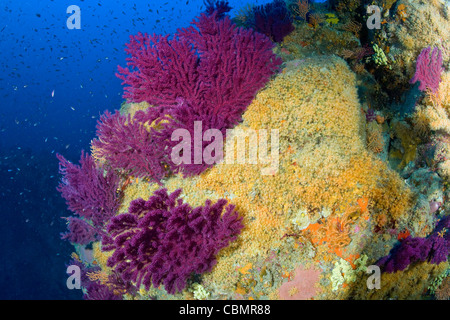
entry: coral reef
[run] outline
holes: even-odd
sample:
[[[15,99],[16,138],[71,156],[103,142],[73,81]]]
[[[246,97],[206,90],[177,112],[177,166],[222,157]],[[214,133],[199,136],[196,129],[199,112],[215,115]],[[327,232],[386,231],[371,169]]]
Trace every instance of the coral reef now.
[[[433,264],[439,264],[446,261],[448,256],[450,253],[450,235],[446,233],[450,227],[450,216],[442,219],[431,235],[427,238],[414,238],[408,237],[392,250],[389,255],[377,262],[378,265],[383,267],[384,271],[390,273],[403,270],[412,263],[420,261],[421,262],[427,261]]]
[[[126,101],[116,113],[105,112],[97,123],[97,136],[91,143],[92,156],[82,153],[81,166],[75,166],[60,156],[62,180],[59,188],[69,207],[78,217],[67,217],[69,232],[61,236],[75,244],[81,259],[74,262],[82,267],[87,299],[167,299],[399,299],[448,298],[450,163],[450,136],[449,7],[441,1],[382,0],[381,29],[367,30],[367,1],[337,0],[326,4],[304,1],[276,1],[260,7],[247,5],[231,21],[228,1],[205,1],[205,12],[173,37],[141,34],[131,37],[127,46],[128,68],[120,67],[118,76],[123,80]],[[211,128],[221,132],[223,152],[215,163],[195,162],[196,151],[211,148],[211,140],[191,143],[197,132],[203,136]],[[182,149],[171,137],[177,128],[189,131],[188,147]],[[191,161],[174,162],[173,150],[179,150],[178,158]]]
[[[148,108],[144,116],[144,111],[137,111],[131,119],[131,114],[125,115],[121,115],[117,110],[113,115],[107,111],[100,117],[97,126],[97,138],[92,141],[93,156],[97,159],[101,159],[115,170],[121,170],[123,174],[130,175],[140,178],[147,178],[157,182],[166,176],[165,161],[167,162],[161,142],[156,140],[155,135],[158,131],[153,127],[147,128],[145,124],[156,122],[156,126],[164,115],[164,111],[156,108]],[[146,120],[141,120],[143,116]]]
[[[68,232],[61,233],[61,239],[65,239],[73,243],[77,244],[86,245],[93,241],[97,240],[97,233],[96,229],[84,220],[74,217],[69,217],[65,219],[67,219],[68,227]]]

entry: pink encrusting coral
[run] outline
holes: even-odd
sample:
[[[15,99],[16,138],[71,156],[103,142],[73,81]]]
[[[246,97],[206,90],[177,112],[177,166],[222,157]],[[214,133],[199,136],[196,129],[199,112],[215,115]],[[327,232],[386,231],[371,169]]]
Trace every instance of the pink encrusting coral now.
[[[432,52],[432,47],[427,47],[422,50],[417,59],[416,66],[416,72],[414,76],[410,81],[410,83],[414,83],[420,81],[419,89],[422,91],[429,89],[434,93],[437,93],[441,79],[441,73],[444,71],[442,53],[439,48],[434,48]]]
[[[321,271],[314,268],[306,268],[300,265],[295,271],[295,278],[291,281],[285,283],[280,287],[279,292],[280,298],[284,300],[307,300],[311,299],[318,294],[319,290],[317,286],[321,272]]]
[[[134,281],[138,288],[142,283],[148,291],[152,284],[156,287],[163,283],[167,292],[173,294],[184,289],[190,276],[210,271],[216,263],[215,255],[235,239],[243,227],[242,220],[238,215],[233,205],[226,206],[227,201],[222,199],[213,204],[208,199],[204,206],[193,208],[179,197],[181,193],[181,188],[168,195],[166,188],[157,191],[146,201],[141,198],[134,200],[130,205],[128,213],[118,215],[112,218],[107,228],[109,235],[105,235],[103,239],[103,251],[115,250],[108,260],[108,266],[113,268],[120,273],[124,281]]]

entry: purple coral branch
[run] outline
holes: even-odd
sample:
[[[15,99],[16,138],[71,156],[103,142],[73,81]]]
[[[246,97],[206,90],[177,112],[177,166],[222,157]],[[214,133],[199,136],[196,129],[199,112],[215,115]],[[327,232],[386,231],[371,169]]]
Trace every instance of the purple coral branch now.
[[[144,136],[138,124],[126,128],[129,132],[125,134],[122,124],[114,125],[115,120],[107,121],[110,117],[118,120],[119,116],[108,116],[102,119],[104,125],[98,129],[99,138],[97,144],[110,144],[101,146],[104,151],[103,156],[111,160],[112,166],[134,170],[135,174],[145,174],[145,163],[141,160],[136,164],[128,153],[136,156],[135,150],[143,150],[139,155],[149,153],[144,157],[149,161],[153,161],[153,170],[161,161],[166,162],[173,172],[182,172],[187,176],[201,173],[209,167],[206,163],[174,164],[169,156],[175,144],[170,138],[174,130],[182,128],[192,133],[195,121],[203,121],[203,134],[207,129],[217,129],[224,133],[241,121],[242,114],[254,98],[256,94],[279,69],[282,62],[272,51],[274,46],[268,37],[253,31],[236,27],[227,16],[222,17],[217,10],[209,14],[203,14],[191,23],[190,27],[178,30],[173,38],[144,34],[131,37],[126,52],[131,56],[127,59],[129,68],[119,68],[118,76],[126,86],[124,97],[130,101],[137,102],[146,101],[152,105],[163,108],[167,120],[158,132],[153,131],[151,137]],[[145,144],[154,143],[146,150]],[[133,133],[141,138],[132,139]],[[195,142],[191,144],[193,156]],[[116,131],[119,138],[112,138]],[[152,155],[151,150],[160,153]],[[149,176],[156,176],[153,172]]]
[[[249,21],[250,26],[258,32],[264,34],[272,39],[274,42],[279,43],[283,41],[284,37],[291,33],[295,28],[293,24],[293,19],[290,12],[287,7],[285,1],[281,0],[275,0],[264,5],[253,7]]]
[[[158,131],[153,128],[147,128],[146,124],[151,124],[155,121],[159,122],[165,119],[162,108],[150,108],[146,111],[138,111],[131,119],[131,115],[122,115],[117,111],[113,114],[106,111],[101,117],[97,125],[97,134],[98,138],[92,141],[92,145],[96,151],[96,155],[107,161],[108,165],[117,170],[121,170],[126,174],[135,176],[141,178],[143,177],[151,179],[159,183],[162,178],[167,174],[164,167],[164,162],[168,162],[163,157],[165,144],[164,141],[165,137],[160,138]]]
[[[423,262],[427,261],[433,264],[438,264],[447,260],[448,256],[450,253],[450,234],[447,229],[450,229],[450,215],[441,220],[431,235],[426,238],[415,238],[409,237],[404,240],[397,246],[393,248],[389,254],[378,261],[376,264],[382,267],[384,272],[390,273],[404,270],[411,264],[417,262]]]
[[[68,161],[61,155],[57,154],[59,161],[59,172],[63,175],[57,189],[65,200],[69,210],[70,210],[80,217],[90,221],[94,227],[101,229],[104,225],[116,212],[119,206],[119,202],[116,192],[119,185],[119,177],[111,171],[104,173],[103,167],[98,169],[92,157],[82,151],[80,161],[80,165],[75,165]]]
[[[138,287],[142,284],[148,289],[152,284],[156,287],[163,283],[169,293],[183,290],[189,277],[193,274],[198,274],[209,271],[216,264],[215,255],[237,237],[243,227],[242,220],[238,215],[233,205],[229,205],[225,208],[227,201],[222,199],[213,204],[208,199],[204,206],[193,208],[180,198],[181,190],[168,194],[166,188],[157,191],[146,201],[141,198],[133,201],[130,205],[128,213],[119,215],[113,218],[107,228],[109,235],[103,237],[103,251],[115,250],[108,260],[108,266],[113,268],[122,275],[124,281],[135,281]]]
[[[427,47],[422,50],[417,59],[416,64],[416,73],[410,81],[411,85],[417,81],[420,81],[419,89],[424,92],[428,87],[433,93],[437,93],[441,79],[441,74],[444,70],[443,63],[442,53],[440,49],[436,47],[431,51],[432,47]]]
[[[84,220],[79,218],[72,217],[63,218],[68,221],[68,232],[61,233],[61,238],[77,244],[86,245],[93,241],[97,240],[97,229]]]

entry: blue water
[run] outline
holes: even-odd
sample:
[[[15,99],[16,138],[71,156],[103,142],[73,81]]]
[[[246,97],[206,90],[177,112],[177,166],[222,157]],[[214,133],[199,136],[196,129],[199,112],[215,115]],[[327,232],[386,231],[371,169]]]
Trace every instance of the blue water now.
[[[66,230],[65,220],[59,218],[71,215],[56,189],[59,180],[56,153],[60,153],[73,162],[78,162],[81,149],[88,150],[90,141],[95,135],[95,126],[100,114],[107,109],[111,111],[120,107],[123,92],[121,82],[115,75],[118,64],[124,66],[126,55],[123,50],[130,34],[135,34],[140,31],[151,33],[173,33],[178,28],[188,26],[189,22],[203,10],[203,0],[101,1],[64,1],[60,0],[30,1],[18,1],[2,0],[0,11],[0,204],[1,211],[0,236],[0,299],[81,299],[82,293],[78,290],[69,290],[66,286],[66,267],[73,249],[69,242],[60,240],[60,233]],[[66,22],[69,16],[66,11],[71,4],[81,8],[81,29],[68,30]],[[229,0],[230,5],[234,8],[230,15],[244,3],[237,0]],[[253,4],[264,4],[271,1],[253,0]]]

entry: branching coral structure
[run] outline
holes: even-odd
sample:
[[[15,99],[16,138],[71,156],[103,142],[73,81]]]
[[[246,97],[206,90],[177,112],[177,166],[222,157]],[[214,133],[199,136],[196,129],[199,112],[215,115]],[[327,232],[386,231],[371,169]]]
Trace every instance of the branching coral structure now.
[[[168,194],[166,189],[162,189],[155,192],[149,200],[137,199],[131,203],[128,213],[119,215],[111,219],[107,229],[109,236],[103,237],[104,250],[114,250],[113,255],[108,260],[108,266],[113,267],[121,274],[124,280],[136,281],[138,288],[142,283],[148,291],[152,284],[156,287],[163,283],[168,293],[174,293],[178,290],[183,290],[189,277],[194,274],[199,274],[209,271],[216,264],[215,255],[236,238],[243,226],[241,221],[233,205],[226,206],[227,201],[223,199],[213,204],[208,200],[204,206],[193,208],[180,198],[181,190]]]

